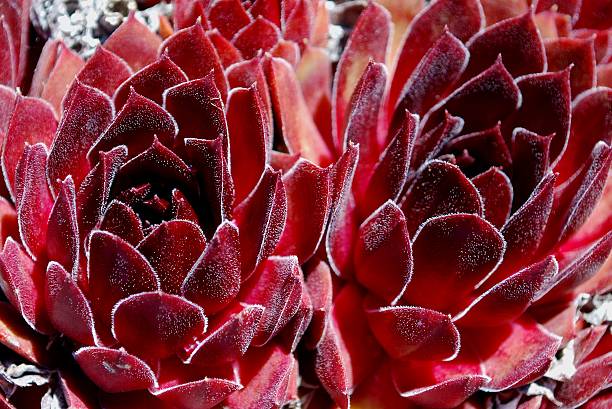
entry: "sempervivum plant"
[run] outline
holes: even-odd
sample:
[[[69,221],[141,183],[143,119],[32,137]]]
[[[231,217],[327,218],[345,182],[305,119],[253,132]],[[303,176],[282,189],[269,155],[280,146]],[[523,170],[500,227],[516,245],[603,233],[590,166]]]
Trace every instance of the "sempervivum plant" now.
[[[301,365],[306,382],[322,385],[308,396],[311,408],[332,406],[365,408],[456,407],[478,391],[497,392],[526,385],[543,376],[559,348],[575,336],[576,293],[609,291],[612,279],[609,265],[600,270],[612,247],[609,203],[601,205],[588,219],[603,191],[611,161],[612,92],[608,87],[610,2],[595,2],[513,2],[465,0],[431,1],[410,23],[399,47],[390,51],[397,58],[389,65],[387,51],[393,42],[390,22],[402,20],[373,2],[362,12],[339,61],[333,81],[330,141],[341,158],[334,168],[332,209],[321,262],[310,262],[305,272],[315,312],[304,346],[314,348]],[[575,408],[610,385],[610,357],[609,349],[570,389],[557,403]],[[480,393],[469,403],[480,407],[487,395]],[[539,399],[541,405],[554,405],[550,399]]]
[[[221,405],[237,409],[278,407],[297,399],[298,366],[292,353],[309,322],[312,310],[300,266],[315,250],[324,229],[327,201],[317,221],[303,195],[328,185],[329,171],[306,159],[295,160],[284,175],[271,167],[272,133],[272,108],[300,88],[290,64],[297,64],[301,41],[310,39],[318,2],[279,3],[283,11],[271,9],[275,2],[255,2],[247,12],[239,1],[218,1],[205,10],[205,2],[176,4],[176,30],[163,41],[132,14],[86,62],[58,40],[50,40],[43,49],[26,96],[11,87],[27,84],[28,73],[16,77],[15,43],[1,50],[12,58],[3,61],[2,114],[2,170],[5,184],[2,202],[2,251],[0,255],[0,281],[5,297],[30,327],[54,340],[55,362],[60,361],[63,399],[70,407],[157,407],[202,409]],[[5,303],[0,338],[8,347],[33,362],[54,367],[40,337],[31,334],[13,318]],[[328,160],[325,149],[316,149],[307,156],[320,164]],[[75,367],[88,377],[84,388],[73,385]],[[35,392],[28,392],[30,399],[16,407],[34,407]],[[8,25],[5,40],[22,27]],[[15,15],[29,15],[26,8]]]
[[[515,407],[575,407],[593,398],[593,405],[605,404],[610,383],[610,338],[604,318],[591,327],[576,314],[588,313],[579,293],[601,294],[611,289],[610,265],[602,268],[612,246],[609,194],[600,202],[611,162],[610,3],[602,0],[556,1],[437,0],[432,2],[387,0],[366,4],[336,65],[324,48],[328,27],[327,7],[315,0],[176,0],[172,25],[162,20],[159,37],[132,15],[85,61],[58,40],[47,40],[33,72],[27,68],[36,56],[27,50],[29,3],[0,0],[1,110],[3,193],[1,221],[0,283],[8,303],[0,304],[0,342],[27,360],[54,371],[60,405],[82,408],[273,408],[300,404],[312,409],[339,408],[485,407],[511,399]],[[21,397],[0,381],[6,397],[18,408],[34,407],[39,393]],[[3,364],[3,378],[19,378]],[[567,360],[575,370],[559,370]]]

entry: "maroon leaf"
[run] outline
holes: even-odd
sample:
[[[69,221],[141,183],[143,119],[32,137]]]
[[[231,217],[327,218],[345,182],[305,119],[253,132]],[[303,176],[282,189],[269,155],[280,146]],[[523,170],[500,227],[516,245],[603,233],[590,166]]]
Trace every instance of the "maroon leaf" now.
[[[350,101],[350,105],[347,109],[347,117],[346,131],[343,137],[342,151],[345,151],[350,143],[359,145],[360,156],[356,172],[356,180],[362,182],[354,184],[357,189],[366,187],[366,183],[378,161],[382,149],[385,137],[382,133],[381,123],[387,78],[387,72],[384,64],[376,63],[370,61],[357,85]]]
[[[46,275],[45,302],[50,321],[56,329],[73,340],[81,344],[90,345],[94,344],[93,327],[93,317],[92,312],[87,300],[81,290],[68,272],[59,264],[53,261],[48,264]]]
[[[459,405],[471,395],[490,381],[490,377],[482,373],[482,369],[477,359],[469,355],[464,349],[457,358],[449,362],[407,360],[393,366],[392,377],[396,387],[401,396],[418,405],[450,409]]]
[[[368,215],[388,200],[398,201],[408,177],[409,166],[418,125],[418,116],[405,112],[405,116],[400,127],[395,135],[381,155],[371,177],[368,182],[367,187],[362,197],[358,197],[360,209],[362,215]]]
[[[47,225],[53,205],[53,199],[47,181],[45,171],[48,162],[46,147],[41,142],[26,148],[19,164],[16,183],[18,223],[21,240],[26,250],[34,260],[43,255],[46,249],[47,235]],[[19,168],[23,169],[21,174]]]
[[[108,205],[100,224],[100,229],[113,234],[119,237],[134,246],[135,246],[144,238],[144,234],[141,220],[131,207],[120,201],[114,200]]]
[[[471,327],[496,326],[516,319],[534,302],[544,295],[550,288],[558,271],[558,264],[553,256],[549,256],[545,260],[531,265],[500,282],[474,300],[468,308],[452,319],[459,325]]]
[[[0,68],[0,84],[15,87],[18,63],[15,56],[15,50],[13,46],[13,40],[10,28],[8,24],[7,19],[3,14],[0,18],[0,63],[2,68]]]
[[[528,75],[517,80],[517,84],[522,96],[522,104],[516,113],[505,126],[512,124],[512,128],[522,127],[540,135],[546,135],[555,134],[550,147],[550,160],[553,164],[559,155],[565,150],[569,133],[571,109],[570,104],[571,100],[570,93],[570,71],[567,69],[563,71]]]
[[[547,172],[549,168],[549,154],[551,142],[554,137],[553,134],[544,136],[534,133],[522,128],[514,128],[512,139],[512,161],[519,166],[513,167],[512,178],[514,189],[514,206],[518,207],[524,203]]]
[[[223,222],[218,228],[211,240],[202,254],[186,277],[181,287],[182,294],[188,299],[198,304],[210,315],[214,314],[222,309],[234,299],[240,290],[241,277],[240,260],[240,246],[238,229],[232,222]]]
[[[58,128],[56,136],[50,149],[47,171],[48,178],[53,189],[57,190],[61,182],[66,176],[71,175],[77,189],[91,168],[86,156],[89,149],[106,128],[111,121],[114,113],[111,102],[107,95],[96,89],[76,82],[71,92],[70,97],[65,103],[63,116]]]
[[[140,95],[132,88],[125,104],[90,149],[87,156],[92,164],[97,160],[98,152],[107,151],[118,145],[125,145],[128,149],[128,158],[134,157],[147,149],[152,143],[155,137],[165,146],[172,147],[177,130],[176,124],[172,117],[163,109],[152,101]]]
[[[242,4],[239,0],[218,0],[211,5],[208,14],[208,18],[211,25],[219,30],[223,36],[230,39],[243,27],[250,23],[251,19],[245,10]]]
[[[102,324],[111,324],[111,312],[116,302],[128,296],[142,292],[158,290],[160,286],[158,278],[147,260],[132,246],[118,237],[110,233],[101,231],[95,231],[91,234],[88,273],[88,297],[91,302],[97,320],[100,320]]]
[[[196,381],[172,386],[154,391],[153,395],[168,404],[184,409],[210,409],[215,407],[234,392],[243,389],[241,385],[235,382],[229,380],[213,378],[206,378]]]
[[[224,114],[223,103],[219,91],[214,82],[212,74],[203,78],[190,81],[171,88],[164,94],[164,107],[173,117],[176,121],[179,129],[177,145],[181,144],[185,138],[203,138],[212,140],[222,135],[224,150],[227,146],[227,126]]]
[[[359,230],[359,235],[355,247],[355,268],[357,280],[371,292],[391,305],[395,304],[402,296],[412,276],[412,254],[406,221],[402,212],[392,201],[387,201],[363,222]]]
[[[391,25],[389,13],[382,7],[375,3],[370,3],[366,9],[362,12],[351,34],[337,67],[334,82],[332,105],[333,107],[332,119],[335,147],[337,151],[341,151],[343,147],[344,133],[348,120],[349,106],[353,93],[360,79],[370,60],[379,63],[384,63],[386,57]]]
[[[301,263],[307,261],[315,252],[322,238],[330,207],[330,185],[329,170],[315,165],[301,158],[283,177],[283,183],[286,189],[287,201],[287,216],[286,223],[275,253],[282,255],[296,255]]]
[[[472,133],[453,138],[445,146],[444,151],[452,153],[459,157],[466,149],[469,155],[475,159],[476,166],[466,166],[466,173],[476,168],[476,171],[484,170],[488,166],[498,166],[506,168],[510,166],[512,162],[511,154],[501,132],[500,122],[492,128],[482,131]]]
[[[428,130],[443,120],[443,115],[446,109],[451,115],[461,117],[465,122],[464,132],[471,132],[483,130],[493,127],[496,123],[515,111],[520,101],[520,92],[512,77],[503,64],[501,58],[498,58],[495,63],[478,75],[471,79],[456,90],[448,97],[437,105],[423,118],[422,124],[423,130]]]
[[[261,263],[251,279],[244,284],[239,297],[240,301],[250,304],[262,305],[265,309],[262,316],[257,330],[253,339],[253,343],[258,346],[264,345],[285,326],[297,311],[300,301],[302,288],[301,277],[301,271],[296,257],[276,257],[269,258]]]
[[[76,196],[74,184],[71,177],[69,175],[62,185],[48,219],[47,230],[46,245],[47,257],[49,261],[56,261],[63,266],[66,270],[76,273],[79,266],[80,238],[78,228],[78,224],[76,206]]]
[[[505,243],[500,233],[486,221],[477,215],[456,214],[431,218],[420,227],[413,239],[412,253],[414,260],[414,275],[403,298],[411,304],[442,311],[452,310],[456,303],[480,285],[495,269],[502,259]]]
[[[529,381],[529,377],[547,369],[561,343],[561,338],[547,331],[538,324],[529,319],[521,319],[500,327],[490,333],[486,340],[481,336],[475,336],[472,340],[475,344],[475,349],[481,357],[484,370],[492,379],[482,390],[494,392],[506,389],[513,386],[519,386],[525,381]]]
[[[128,18],[111,35],[104,43],[104,47],[120,57],[127,62],[134,71],[139,70],[145,66],[155,61],[161,42],[161,38],[151,31],[142,23],[136,19],[134,12],[131,12]]]
[[[312,302],[309,294],[305,287],[304,287],[301,293],[300,303],[296,313],[280,334],[280,338],[283,345],[291,352],[295,352],[299,344],[311,321],[313,314]]]
[[[543,43],[534,21],[533,14],[529,11],[523,15],[502,21],[487,28],[470,39],[467,44],[470,55],[469,63],[462,78],[470,78],[478,74],[495,62],[500,54],[508,71],[515,77],[531,73],[540,73],[546,68],[546,56]]]
[[[6,185],[14,201],[16,201],[15,192],[15,170],[26,145],[33,145],[40,142],[49,147],[57,129],[57,121],[52,107],[46,102],[40,99],[34,98],[17,96],[11,118],[8,124],[2,150],[2,169]],[[31,118],[36,118],[36,120],[31,120]]]
[[[248,89],[240,88],[233,89],[228,99],[226,116],[228,125],[230,144],[230,167],[236,190],[236,202],[239,203],[246,198],[258,182],[264,170],[269,155],[268,150],[268,142],[271,138],[268,132],[271,126],[267,123],[268,119],[255,84]],[[251,125],[245,128],[245,122]]]
[[[121,350],[97,347],[85,347],[76,351],[74,355],[75,359],[85,374],[99,387],[103,390],[110,393],[114,393],[145,389],[156,385],[156,379],[152,370],[145,362],[134,356]]]
[[[413,235],[422,223],[432,217],[454,213],[473,213],[482,216],[483,209],[482,200],[476,187],[461,171],[458,167],[447,162],[435,160],[423,165],[401,203],[401,207],[406,217],[408,232]]]
[[[229,308],[210,320],[207,334],[196,345],[186,358],[185,363],[214,366],[234,361],[240,358],[248,349],[255,334],[264,311],[264,307],[259,305],[252,305],[240,304],[235,308]]]
[[[230,218],[234,199],[234,193],[233,182],[230,175],[223,146],[222,136],[218,136],[215,140],[210,140],[188,138],[184,141],[188,157],[196,172],[196,178],[200,181],[201,195],[203,195],[210,209],[206,214],[212,214],[215,227],[222,221]]]
[[[570,75],[571,95],[576,96],[582,92],[588,90],[596,85],[596,59],[593,38],[587,39],[559,38],[548,40],[545,44],[549,71],[560,71],[573,64]]]
[[[277,27],[272,23],[266,20],[261,17],[257,17],[256,19],[237,32],[232,41],[235,47],[239,50],[246,60],[255,57],[259,50],[265,52],[271,49],[277,43],[280,38],[280,33]]]
[[[426,133],[420,132],[419,137],[415,139],[415,144],[409,167],[411,171],[419,169],[428,159],[431,160],[437,158],[442,151],[443,147],[457,135],[462,130],[464,123],[463,118],[452,116],[445,110],[443,121]]]
[[[87,61],[76,77],[81,83],[98,89],[111,97],[119,86],[132,75],[132,71],[125,61],[112,52],[103,47],[98,47],[93,55]]]
[[[394,358],[400,358],[410,354],[414,354],[411,358],[427,360],[450,360],[456,357],[459,351],[460,343],[459,333],[449,316],[436,311],[417,307],[396,306],[367,310],[367,316],[370,327],[377,339],[389,355]]]
[[[243,60],[242,56],[240,53],[230,41],[222,35],[221,35],[217,29],[209,31],[206,34],[208,38],[215,48],[217,54],[220,62],[223,68],[227,68],[234,64],[239,62]]]
[[[40,332],[47,334],[52,332],[44,305],[44,271],[32,261],[25,250],[9,236],[0,255],[0,282],[3,292],[12,305],[20,312],[23,318],[29,326]]]
[[[349,406],[350,396],[356,385],[360,384],[375,367],[379,362],[382,352],[378,343],[372,334],[367,323],[367,318],[362,306],[363,300],[360,291],[352,285],[347,285],[336,295],[331,312],[331,317],[322,339],[318,345],[315,360],[315,371],[323,386],[338,406],[345,409]]]
[[[186,220],[171,220],[160,224],[153,229],[144,240],[139,243],[137,247],[138,251],[145,256],[159,277],[161,289],[166,292],[174,294],[179,294],[184,280],[204,250],[206,244],[206,240],[198,225]]]
[[[200,22],[192,26],[178,31],[164,41],[160,48],[160,53],[166,55],[182,69],[190,80],[194,80],[210,76],[221,96],[223,102],[227,99],[227,81],[223,73],[223,67],[213,45],[206,35]]]
[[[126,146],[119,146],[106,153],[101,151],[99,162],[84,179],[78,192],[76,197],[77,209],[77,219],[79,223],[79,230],[81,241],[85,238],[98,222],[102,216],[110,197],[111,186],[117,173],[128,155]]]
[[[171,219],[178,219],[190,221],[199,226],[199,219],[195,211],[189,202],[186,196],[178,189],[174,189],[172,192],[171,206],[170,210],[171,214]]]
[[[451,88],[459,79],[468,62],[469,52],[460,40],[447,29],[435,42],[423,57],[403,86],[394,110],[401,113],[407,110],[420,116],[424,115],[431,107],[441,99],[447,96]]]
[[[316,127],[306,105],[298,82],[295,76],[293,68],[282,59],[270,58],[266,62],[265,71],[270,88],[275,115],[278,121],[283,139],[290,153],[299,153],[302,157],[322,166],[328,165],[331,160],[331,152]]]
[[[584,403],[586,403],[601,390],[609,386],[611,376],[610,373],[610,367],[612,364],[612,354],[608,353],[591,360],[580,366],[575,374],[565,382],[559,385],[555,390],[555,397],[566,407],[579,407]],[[603,408],[607,404],[604,402]]]
[[[119,111],[127,100],[132,88],[139,94],[161,105],[162,103],[162,95],[165,90],[188,80],[185,74],[167,55],[162,55],[159,59],[137,72],[126,81],[118,88],[113,97],[115,108]]]
[[[497,228],[501,228],[506,222],[510,215],[513,198],[513,189],[509,179],[506,175],[497,168],[493,167],[472,179],[472,181],[483,201],[484,213],[485,218]]]
[[[293,368],[298,364],[291,354],[287,354],[280,346],[272,345],[267,348],[255,349],[252,354],[247,356],[240,366],[239,376],[245,387],[229,396],[226,402],[230,407],[239,408],[253,408],[282,407],[285,403],[285,396]]]
[[[140,356],[151,358],[165,358],[178,351],[194,337],[198,336],[206,331],[207,320],[201,308],[179,296],[156,292],[134,294],[118,302],[113,308],[112,329],[114,336],[128,351],[132,351]]]
[[[612,137],[606,130],[609,113],[609,108],[612,103],[612,90],[600,87],[591,90],[580,95],[573,101],[572,112],[571,130],[566,150],[554,170],[560,173],[558,179],[561,183],[566,180],[587,161],[595,144],[600,140],[610,144]]]
[[[54,109],[57,114],[61,114],[64,99],[73,81],[84,65],[83,59],[66,45],[62,40],[56,39],[47,42],[44,46],[34,72],[29,92],[30,96],[40,97],[48,101]]]
[[[403,88],[411,74],[428,50],[446,29],[464,43],[474,34],[484,27],[485,21],[480,2],[473,0],[439,0],[432,3],[413,20],[404,39],[401,49],[398,54],[394,77],[391,87],[389,103],[390,107],[394,107]]]
[[[312,303],[313,314],[306,340],[306,346],[311,349],[315,348],[323,338],[329,318],[329,314],[332,304],[333,289],[332,286],[332,279],[328,265],[323,261],[319,261],[307,275],[306,283],[306,288]]]
[[[298,0],[292,10],[287,13],[284,24],[284,38],[293,42],[298,43],[310,38],[315,16],[313,8],[317,7],[318,3],[316,2],[305,0]]]
[[[550,172],[540,182],[526,202],[513,214],[503,227],[501,231],[507,243],[507,247],[503,264],[490,282],[499,282],[507,272],[514,272],[518,266],[527,264],[535,252],[542,238],[552,205],[555,176]]]
[[[355,170],[359,154],[359,147],[349,143],[348,149],[334,165],[330,176],[332,184],[332,198],[329,223],[325,240],[326,249],[330,266],[337,275],[344,277],[348,275],[352,269],[353,245],[357,236],[358,224],[356,206],[351,190]]]
[[[276,172],[267,166],[257,185],[248,197],[234,209],[234,216],[240,232],[241,253],[242,261],[242,280],[245,282],[259,263],[273,253],[284,229],[287,215],[287,201],[285,189],[280,172]]]

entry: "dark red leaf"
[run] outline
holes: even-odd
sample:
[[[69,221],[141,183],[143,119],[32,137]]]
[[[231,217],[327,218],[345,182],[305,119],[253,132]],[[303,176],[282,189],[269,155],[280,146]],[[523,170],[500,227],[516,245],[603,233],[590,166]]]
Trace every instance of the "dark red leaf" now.
[[[203,339],[199,341],[186,358],[184,363],[213,366],[220,365],[237,360],[247,351],[255,334],[264,311],[264,306],[258,305],[238,304],[237,308],[229,308],[209,321],[209,328]]]
[[[47,268],[46,275],[45,302],[50,321],[56,329],[73,340],[81,344],[90,345],[94,344],[93,326],[93,317],[92,312],[87,300],[81,290],[68,272],[59,264],[55,262],[50,262]]]
[[[46,249],[47,235],[47,225],[54,201],[51,192],[47,183],[46,170],[48,162],[46,146],[40,143],[26,147],[18,168],[24,169],[22,172],[17,171],[16,188],[17,197],[16,202],[19,230],[22,244],[34,260],[44,255]]]
[[[96,89],[76,82],[70,93],[70,97],[65,100],[63,116],[58,128],[56,136],[50,149],[47,172],[49,180],[53,189],[57,190],[61,182],[66,176],[71,175],[77,189],[91,168],[87,158],[87,153],[90,148],[106,128],[113,118],[113,106],[107,95]]]
[[[396,102],[409,77],[428,50],[446,29],[464,43],[485,25],[485,19],[480,2],[475,0],[439,0],[432,3],[413,20],[406,34],[397,58],[397,65],[391,87],[389,103],[391,107],[395,107]]]
[[[115,108],[119,111],[127,100],[132,88],[140,95],[150,99],[161,105],[162,103],[162,95],[165,90],[188,80],[185,74],[167,55],[162,55],[159,59],[137,72],[126,81],[118,88],[113,97]]]
[[[271,93],[275,116],[280,127],[283,139],[290,153],[299,153],[302,157],[322,166],[328,165],[332,158],[330,150],[316,127],[306,105],[298,82],[292,67],[282,59],[276,58],[270,58],[266,61],[265,70]]]
[[[136,18],[134,12],[131,12],[129,16],[111,35],[104,43],[104,47],[120,57],[127,62],[134,71],[136,71],[153,62],[157,57],[157,52],[161,43],[161,38],[153,32]]]
[[[240,234],[242,265],[242,280],[247,280],[259,263],[273,253],[284,229],[287,215],[287,201],[285,189],[279,172],[274,171],[270,167],[266,167],[257,185],[248,197],[234,209],[234,218],[239,228]]]
[[[516,319],[533,303],[544,295],[550,288],[558,271],[558,265],[554,257],[550,256],[543,261],[533,264],[501,281],[474,300],[468,308],[452,319],[457,325],[472,327],[497,326]]]
[[[144,240],[138,244],[137,249],[148,260],[160,279],[160,286],[163,291],[174,294],[179,294],[184,280],[204,250],[206,244],[206,240],[198,225],[186,220],[171,220],[160,224],[153,229]]]
[[[69,175],[62,184],[57,198],[49,216],[47,227],[46,248],[48,261],[56,261],[60,264],[68,271],[72,272],[73,278],[79,266],[80,238],[78,228],[78,224],[76,206],[76,196],[74,184],[71,177]]]
[[[465,171],[469,171],[476,167],[476,171],[483,170],[488,166],[499,166],[505,168],[509,167],[512,162],[511,154],[501,132],[500,125],[498,122],[493,128],[464,135],[454,138],[445,144],[444,151],[452,153],[459,157],[465,149],[475,160],[475,167],[467,166]]]
[[[497,168],[493,167],[472,179],[474,185],[478,191],[482,199],[484,210],[484,215],[486,219],[499,229],[506,223],[511,211],[513,199],[513,189],[509,178],[501,171]]]
[[[213,3],[208,11],[208,18],[211,26],[218,29],[224,37],[231,39],[240,29],[250,23],[251,19],[245,10],[242,4],[239,0],[218,0]]]
[[[576,96],[582,92],[596,86],[596,59],[594,45],[594,38],[584,39],[562,38],[548,40],[545,44],[549,71],[560,71],[573,64],[570,75],[571,95]]]
[[[156,381],[155,376],[152,370],[145,362],[134,356],[124,351],[98,347],[85,347],[76,351],[74,355],[75,359],[83,371],[98,387],[107,392],[114,393],[145,389],[156,385]]]
[[[546,66],[546,56],[543,43],[534,21],[533,15],[530,11],[520,16],[504,20],[487,28],[470,39],[466,44],[470,54],[469,63],[462,78],[468,79],[478,74],[495,62],[500,54],[508,71],[514,78],[525,74],[542,72]]]
[[[274,335],[278,334],[296,313],[300,302],[302,288],[301,277],[301,271],[296,257],[281,257],[273,256],[262,262],[250,280],[244,283],[239,299],[248,304],[256,304],[261,305],[265,308],[253,340],[253,344],[260,346],[269,342]]]
[[[557,158],[566,148],[569,133],[571,109],[570,72],[567,68],[563,71],[528,75],[517,80],[517,84],[522,96],[522,103],[516,114],[512,116],[504,126],[511,129],[522,127],[540,135],[546,135],[555,134],[550,147],[550,163],[555,163]]]
[[[125,61],[112,52],[103,47],[98,47],[93,55],[87,61],[76,77],[81,83],[98,89],[111,97],[119,86],[132,75],[132,71]]]
[[[551,142],[555,135],[539,135],[523,128],[515,128],[512,137],[512,162],[518,165],[512,168],[512,179],[514,190],[514,207],[516,208],[522,205],[529,197],[535,188],[545,175],[549,168],[549,155]]]
[[[197,337],[206,331],[207,320],[201,308],[179,296],[156,292],[149,292],[132,295],[118,302],[113,308],[112,329],[114,337],[129,351],[146,358],[165,358],[178,351],[186,344],[192,341],[192,337]]]
[[[313,349],[318,345],[324,335],[329,318],[329,314],[332,304],[333,289],[332,286],[332,279],[329,266],[323,261],[319,261],[308,274],[306,280],[306,289],[310,296],[313,310],[313,314],[309,329],[305,340],[308,348]]]
[[[243,60],[242,56],[240,53],[229,40],[220,34],[217,29],[206,32],[207,36],[215,48],[217,54],[219,58],[221,64],[223,68],[227,68],[234,64],[239,62]]]
[[[414,260],[414,271],[412,280],[404,296],[409,305],[416,305],[441,311],[452,311],[459,301],[482,283],[495,269],[502,260],[505,245],[503,237],[493,226],[477,215],[457,214],[431,218],[420,227],[413,239],[412,253]]]
[[[132,88],[125,104],[90,149],[87,156],[91,163],[96,163],[99,151],[108,151],[118,145],[125,145],[128,149],[128,158],[134,157],[147,149],[152,143],[155,137],[165,146],[172,147],[178,130],[175,120],[163,109],[152,101],[140,95]]]
[[[269,50],[277,43],[281,36],[277,26],[272,23],[260,17],[251,22],[235,34],[232,40],[235,47],[239,50],[246,60],[254,57],[258,54],[259,50],[265,52]]]
[[[296,255],[301,264],[309,259],[315,252],[322,238],[330,209],[330,182],[329,169],[319,167],[301,158],[283,177],[283,183],[286,189],[287,201],[287,216],[286,223],[275,253],[282,255]]]
[[[268,142],[271,138],[268,133],[270,126],[267,122],[267,116],[255,85],[247,89],[241,88],[234,88],[228,98],[226,118],[228,126],[230,144],[230,167],[236,190],[236,202],[239,203],[248,196],[259,180],[264,170],[269,154]],[[243,124],[249,123],[248,127]]]
[[[207,314],[212,315],[221,310],[235,298],[240,289],[241,278],[240,257],[240,246],[238,229],[232,222],[223,222],[218,228],[211,240],[202,254],[186,277],[181,287],[181,292],[185,297],[201,306]]]
[[[444,111],[448,111],[452,115],[460,117],[465,121],[463,132],[471,132],[483,130],[494,127],[500,121],[515,111],[520,102],[520,92],[512,77],[499,57],[494,64],[478,75],[474,77],[457,89],[448,97],[437,105],[423,118],[422,125],[425,132],[443,120]]]
[[[17,96],[11,118],[8,124],[2,150],[2,169],[6,185],[14,201],[17,202],[15,195],[15,170],[26,145],[33,145],[40,142],[48,146],[51,144],[57,128],[57,121],[52,106],[43,100],[35,98]]]
[[[210,409],[215,407],[234,392],[243,388],[241,384],[228,380],[213,378],[204,378],[204,379],[176,385],[154,391],[153,395],[170,405],[178,407],[182,409]]]
[[[402,296],[412,276],[412,254],[406,221],[402,212],[392,201],[387,201],[363,222],[359,230],[359,235],[355,246],[354,261],[357,280],[371,292],[391,305],[395,304]]]
[[[160,286],[158,278],[147,260],[133,247],[128,243],[110,233],[101,231],[95,231],[91,234],[88,273],[88,297],[91,302],[96,318],[104,325],[111,324],[111,312],[116,302],[128,296],[142,292],[158,290]]]
[[[458,354],[460,346],[459,332],[451,320],[449,316],[436,311],[417,307],[396,306],[367,310],[367,319],[374,335],[389,355],[396,359],[412,354],[411,359],[434,360],[451,360]]]
[[[459,79],[469,60],[469,52],[460,40],[447,29],[435,42],[423,57],[421,61],[415,68],[398,95],[398,101],[393,109],[397,112],[403,113],[405,109],[422,117],[435,103],[447,96],[451,88]]]
[[[192,26],[178,31],[164,41],[160,48],[160,53],[166,55],[182,69],[190,80],[194,80],[210,76],[212,80],[219,92],[223,102],[227,97],[227,81],[224,74],[222,65],[213,45],[206,35],[206,34],[200,22]]]
[[[107,207],[100,224],[100,229],[113,234],[119,237],[134,246],[135,246],[144,238],[144,234],[141,220],[131,207],[120,201],[114,200]]]
[[[401,207],[406,217],[408,232],[413,235],[421,224],[432,217],[454,213],[471,213],[481,216],[483,212],[482,200],[478,191],[474,185],[461,171],[458,167],[447,162],[435,160],[423,165],[401,203]]]
[[[373,2],[362,12],[353,30],[338,64],[334,78],[332,123],[335,147],[337,151],[343,151],[344,133],[348,122],[349,106],[352,96],[362,74],[371,60],[380,63],[385,63],[391,27],[390,15],[383,7]]]

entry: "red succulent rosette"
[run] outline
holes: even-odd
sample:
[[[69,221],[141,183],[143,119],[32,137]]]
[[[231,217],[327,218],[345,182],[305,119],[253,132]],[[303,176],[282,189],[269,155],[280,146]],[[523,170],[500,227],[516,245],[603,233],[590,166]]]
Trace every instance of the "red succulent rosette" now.
[[[412,407],[456,407],[477,391],[499,392],[531,383],[545,373],[558,350],[577,334],[575,295],[581,292],[599,293],[610,291],[610,266],[601,268],[612,246],[610,205],[596,205],[603,192],[611,162],[610,133],[612,94],[605,71],[609,60],[610,20],[600,20],[610,2],[539,2],[453,1],[437,0],[415,13],[398,48],[393,48],[392,23],[403,19],[372,2],[361,14],[334,73],[329,139],[340,159],[334,166],[334,193],[324,255],[305,270],[315,313],[305,345],[313,349],[311,369],[302,369],[307,383],[321,384],[308,395],[309,407],[407,408]],[[609,386],[609,356],[592,363],[598,369],[569,388],[573,397],[564,404],[573,408]],[[382,2],[394,13],[401,2]]]
[[[15,59],[2,66],[2,161],[5,194],[2,200],[2,251],[0,255],[0,282],[4,294],[29,327],[63,343],[87,378],[100,390],[80,388],[69,382],[73,375],[62,376],[65,400],[72,407],[118,407],[211,408],[219,405],[236,408],[275,408],[297,399],[298,365],[293,353],[310,320],[312,309],[300,265],[313,254],[323,232],[328,202],[319,209],[320,220],[313,223],[312,209],[302,204],[301,196],[329,186],[329,171],[318,164],[325,151],[313,151],[308,160],[295,158],[284,174],[272,168],[272,107],[300,87],[293,71],[305,39],[316,43],[316,10],[325,10],[319,2],[255,2],[247,9],[240,1],[176,2],[173,33],[164,39],[151,31],[132,14],[86,62],[57,39],[45,43],[26,97],[14,86],[28,82],[17,75]],[[16,322],[7,304],[1,339],[12,350],[36,363],[53,367],[39,337]],[[11,57],[21,45],[11,43]]]
[[[86,62],[59,40],[47,41],[38,59],[28,49],[29,3],[0,0],[0,80],[3,194],[0,204],[0,283],[8,303],[0,304],[0,342],[24,358],[57,371],[67,405],[86,408],[277,408],[298,402],[310,409],[340,408],[487,407],[491,393],[521,391],[515,407],[576,407],[591,401],[594,408],[610,399],[610,340],[607,322],[591,326],[576,317],[581,293],[602,294],[612,290],[610,188],[606,186],[611,160],[610,1],[382,0],[365,5],[336,64],[332,64],[326,45],[329,26],[328,7],[318,0],[174,1],[173,23],[163,20],[158,36],[132,14]],[[524,387],[543,378],[558,352],[571,349],[576,370],[533,399]]]

